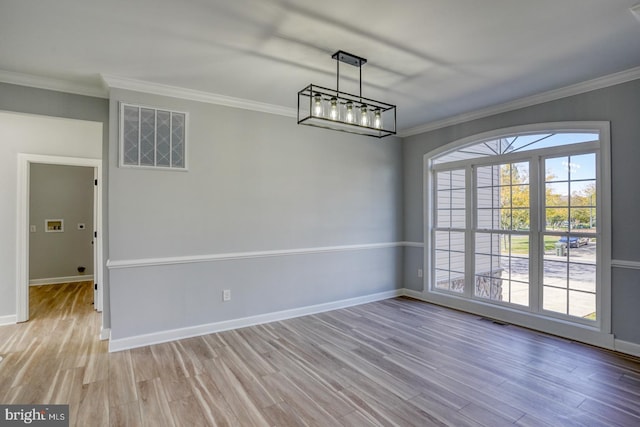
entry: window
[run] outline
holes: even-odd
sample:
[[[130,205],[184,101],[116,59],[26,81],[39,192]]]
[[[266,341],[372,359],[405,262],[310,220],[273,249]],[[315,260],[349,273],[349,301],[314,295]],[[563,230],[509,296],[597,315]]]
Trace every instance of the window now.
[[[436,212],[437,227],[435,234],[435,287],[459,293],[464,291],[465,261],[465,239],[466,229],[465,199],[466,195],[465,184],[465,170],[442,171],[436,174],[437,183]]]
[[[186,169],[186,125],[187,117],[186,113],[130,105],[122,103],[120,107],[120,166],[147,167],[169,169]]]
[[[610,247],[607,234],[603,234],[609,219],[608,195],[601,190],[609,187],[609,173],[602,159],[608,157],[608,123],[574,125],[551,124],[516,128],[485,137],[469,138],[425,156],[427,172],[426,261],[430,272],[426,289],[435,301],[459,308],[464,307],[483,313],[519,313],[541,319],[559,320],[604,331],[610,329],[609,284],[604,266],[608,265],[610,254],[603,249]]]

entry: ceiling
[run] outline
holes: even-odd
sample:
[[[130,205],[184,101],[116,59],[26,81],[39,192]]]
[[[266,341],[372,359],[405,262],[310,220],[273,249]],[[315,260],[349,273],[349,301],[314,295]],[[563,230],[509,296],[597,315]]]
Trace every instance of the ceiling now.
[[[425,124],[640,66],[640,21],[630,10],[639,0],[339,0],[306,1],[284,0],[62,0],[50,1],[0,0],[0,69],[7,75],[27,75],[97,89],[102,87],[101,75],[110,75],[276,105],[292,109],[297,105],[296,92],[311,83],[335,88],[335,62],[330,55],[340,49],[369,59],[363,67],[363,96],[398,105],[398,129],[405,132]],[[342,65],[340,89],[357,94],[357,68]]]

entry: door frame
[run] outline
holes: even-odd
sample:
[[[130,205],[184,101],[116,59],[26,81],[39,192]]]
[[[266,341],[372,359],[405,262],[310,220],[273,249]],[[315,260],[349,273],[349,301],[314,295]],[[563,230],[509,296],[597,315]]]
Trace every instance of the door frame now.
[[[94,216],[95,220],[94,227],[94,242],[93,248],[94,254],[94,282],[97,286],[97,294],[94,302],[96,310],[100,312],[103,310],[103,265],[104,267],[102,248],[102,187],[101,183],[102,169],[102,159],[94,158],[83,158],[41,155],[18,153],[18,183],[16,240],[17,245],[16,310],[16,322],[23,322],[29,320],[29,215],[30,167],[32,163],[57,165],[90,167],[94,169],[94,174],[97,184],[94,188]]]

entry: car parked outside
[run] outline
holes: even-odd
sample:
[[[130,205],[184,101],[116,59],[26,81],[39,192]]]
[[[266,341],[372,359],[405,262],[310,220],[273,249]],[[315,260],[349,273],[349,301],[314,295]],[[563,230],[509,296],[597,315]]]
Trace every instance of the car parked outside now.
[[[586,245],[589,243],[589,238],[585,237],[568,236],[563,236],[557,241],[560,243],[567,244],[568,241],[568,246],[572,248],[577,248],[581,246]]]

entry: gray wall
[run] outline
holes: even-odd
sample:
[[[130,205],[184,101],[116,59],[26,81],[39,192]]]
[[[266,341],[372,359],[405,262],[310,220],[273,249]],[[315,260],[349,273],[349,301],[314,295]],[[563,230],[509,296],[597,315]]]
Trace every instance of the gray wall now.
[[[83,265],[86,269],[83,274],[93,275],[93,249],[92,242],[93,236],[94,173],[93,168],[57,165],[33,164],[30,169],[30,202],[29,222],[31,226],[35,226],[36,231],[29,234],[29,280],[81,275],[76,268]],[[46,232],[44,221],[48,219],[64,219],[64,228],[63,232]],[[85,224],[85,229],[78,229],[78,223]]]
[[[292,118],[121,90],[111,90],[111,111],[109,174],[110,262],[156,258],[209,255],[392,242],[402,239],[402,198],[401,145],[398,139],[388,138],[381,140],[300,126]],[[112,338],[120,338],[318,304],[402,288],[402,247],[297,255],[284,255],[261,258],[110,270]],[[117,167],[117,122],[119,101],[188,112],[188,172],[131,169]],[[222,303],[222,289],[231,289],[232,301]]]
[[[103,253],[108,255],[108,241],[106,232],[108,228],[107,203],[107,181],[108,171],[107,165],[108,135],[108,100],[104,99],[8,84],[0,82],[0,111],[5,111],[100,122],[103,123],[103,149],[102,156],[104,160],[103,175],[103,223],[104,227],[103,246]],[[1,211],[0,218],[8,220],[13,226],[0,229],[0,310],[0,316],[16,315],[15,301],[16,297],[15,270],[16,266],[15,241],[16,182],[16,152],[26,151],[32,154],[76,155],[82,157],[82,151],[54,150],[46,145],[37,147],[21,147],[21,140],[0,140],[0,161],[8,162],[0,170],[0,211],[5,207],[10,210],[5,218]],[[108,286],[108,272],[105,268],[105,278],[103,322],[105,327],[109,327]]]
[[[404,139],[403,148],[404,190],[404,240],[423,242],[423,156],[432,149],[468,136],[492,130],[513,126],[545,122],[599,120],[611,122],[612,157],[612,259],[618,260],[640,261],[640,222],[636,219],[640,208],[640,197],[635,197],[637,184],[640,180],[640,169],[637,164],[640,159],[640,121],[638,117],[640,110],[640,79],[626,83],[469,122],[436,130]],[[640,344],[640,328],[629,326],[640,324],[640,311],[628,301],[640,302],[640,270],[623,270],[614,267],[612,277],[612,318],[613,332],[618,339]],[[422,264],[423,249],[410,247],[405,249],[404,267],[405,271],[405,284],[408,288],[422,290],[422,279],[417,278],[415,272]]]

